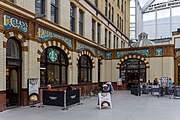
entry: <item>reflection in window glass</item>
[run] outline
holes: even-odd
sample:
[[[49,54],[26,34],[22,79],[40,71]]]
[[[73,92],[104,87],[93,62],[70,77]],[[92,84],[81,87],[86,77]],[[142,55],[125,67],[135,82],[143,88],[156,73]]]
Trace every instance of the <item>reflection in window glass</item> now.
[[[48,70],[47,68],[48,76],[48,84],[55,85],[59,83],[59,66],[53,65],[48,65]]]

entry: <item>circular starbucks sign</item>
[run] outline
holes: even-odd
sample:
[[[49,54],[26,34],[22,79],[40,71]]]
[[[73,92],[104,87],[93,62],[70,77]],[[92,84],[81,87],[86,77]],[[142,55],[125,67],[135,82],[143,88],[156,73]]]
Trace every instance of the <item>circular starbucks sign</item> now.
[[[48,55],[51,61],[53,62],[57,61],[58,56],[56,51],[55,50],[51,50]]]

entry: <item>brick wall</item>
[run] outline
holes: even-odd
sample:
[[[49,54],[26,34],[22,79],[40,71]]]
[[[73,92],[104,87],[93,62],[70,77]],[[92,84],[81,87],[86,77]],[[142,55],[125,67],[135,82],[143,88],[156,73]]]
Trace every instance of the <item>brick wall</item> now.
[[[4,111],[5,109],[6,111],[6,92],[4,91],[0,91],[0,112]]]

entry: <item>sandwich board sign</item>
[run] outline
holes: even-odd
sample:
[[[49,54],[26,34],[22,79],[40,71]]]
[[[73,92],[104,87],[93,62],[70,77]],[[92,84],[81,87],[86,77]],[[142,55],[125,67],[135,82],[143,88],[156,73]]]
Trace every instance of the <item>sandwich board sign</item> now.
[[[111,96],[109,92],[105,93],[98,93],[99,104],[100,110],[102,108],[106,108],[110,107],[112,110],[112,105]]]
[[[29,97],[29,101],[33,101],[33,102],[38,100],[38,92],[39,94],[38,87],[38,78],[29,78],[28,81],[28,90],[29,94],[28,92]]]

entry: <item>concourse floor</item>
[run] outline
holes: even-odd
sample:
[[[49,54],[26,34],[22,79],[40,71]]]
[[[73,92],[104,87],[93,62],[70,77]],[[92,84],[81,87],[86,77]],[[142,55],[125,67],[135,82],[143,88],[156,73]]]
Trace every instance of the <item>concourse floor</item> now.
[[[180,99],[169,99],[169,97],[168,96],[160,97],[159,98],[155,96],[149,95],[135,96],[130,94],[130,91],[115,91],[112,95],[112,102],[113,108],[111,109],[102,109],[100,110],[97,105],[97,97],[94,97],[83,99],[82,100],[83,105],[79,105],[70,107],[69,110],[64,110],[66,111],[61,110],[62,108],[63,107],[49,106],[44,106],[44,108],[40,108],[34,107],[36,108],[26,107],[21,107],[7,110],[4,112],[0,112],[0,120],[180,120]]]

